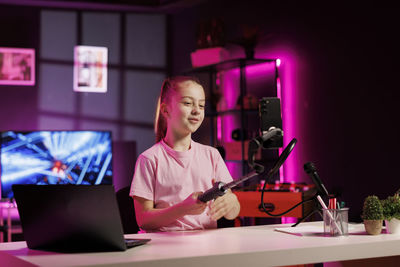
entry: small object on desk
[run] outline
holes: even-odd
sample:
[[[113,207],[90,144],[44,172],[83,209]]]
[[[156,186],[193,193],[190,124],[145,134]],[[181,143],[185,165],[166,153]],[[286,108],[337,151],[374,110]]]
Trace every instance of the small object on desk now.
[[[348,235],[348,208],[343,208],[341,209],[323,209],[323,211],[324,231],[325,235],[331,236],[335,236]],[[336,226],[339,225],[339,227]]]
[[[284,233],[291,234],[299,236],[307,236],[318,235],[320,236],[324,234],[322,228],[323,227],[313,225],[312,226],[308,226],[290,227],[281,227],[273,229],[275,230],[275,231]]]
[[[336,209],[337,207],[337,202],[336,198],[332,196],[332,197],[329,198],[328,210],[329,209]]]
[[[274,228],[274,231],[290,234],[298,236],[324,236],[326,235],[322,226],[323,222],[319,222],[322,224],[318,225],[314,225],[316,224],[310,225],[305,225],[307,226],[300,225],[297,227],[280,227]],[[359,231],[359,229],[357,229],[356,225],[349,225],[348,228],[348,232],[354,233],[359,232],[357,233],[361,233],[364,231]]]
[[[343,233],[340,227],[337,223],[337,222],[331,213],[326,206],[322,199],[318,194],[317,197],[317,198],[322,207],[323,210],[327,210],[326,213],[327,217],[331,220],[333,224],[336,228],[338,232],[339,235],[342,235]]]

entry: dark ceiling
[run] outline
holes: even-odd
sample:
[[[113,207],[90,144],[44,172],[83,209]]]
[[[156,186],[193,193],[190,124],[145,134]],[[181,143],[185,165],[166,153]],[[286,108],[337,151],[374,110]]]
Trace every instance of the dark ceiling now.
[[[162,12],[174,12],[186,8],[191,7],[208,0],[0,0],[0,4],[27,6],[33,6],[51,8],[84,9],[115,11],[127,11]]]

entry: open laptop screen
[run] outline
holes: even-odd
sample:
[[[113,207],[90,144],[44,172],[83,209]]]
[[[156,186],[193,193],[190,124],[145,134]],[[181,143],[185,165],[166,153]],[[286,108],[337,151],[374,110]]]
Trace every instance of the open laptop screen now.
[[[23,234],[29,248],[34,249],[38,249],[71,252],[92,251],[105,251],[124,250],[127,248],[123,234],[122,225],[113,185],[13,185],[13,189],[20,216]]]

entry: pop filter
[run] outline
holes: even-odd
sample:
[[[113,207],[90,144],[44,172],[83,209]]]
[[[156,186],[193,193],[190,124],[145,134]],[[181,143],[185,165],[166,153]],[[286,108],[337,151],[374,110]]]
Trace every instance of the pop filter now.
[[[268,177],[270,177],[274,174],[276,173],[286,160],[289,155],[293,149],[297,142],[297,138],[293,138],[283,151],[275,163],[273,167],[268,173]]]

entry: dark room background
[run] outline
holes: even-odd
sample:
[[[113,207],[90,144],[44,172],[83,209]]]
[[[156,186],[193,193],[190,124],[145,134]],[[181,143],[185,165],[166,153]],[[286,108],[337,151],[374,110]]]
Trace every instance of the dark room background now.
[[[0,46],[36,48],[36,86],[0,86],[0,130],[79,129],[111,129],[114,141],[122,147],[115,157],[125,160],[121,167],[121,186],[130,183],[136,156],[153,143],[154,137],[152,129],[153,111],[162,79],[168,74],[180,74],[191,67],[190,53],[196,50],[196,28],[200,21],[218,17],[224,23],[227,46],[235,57],[244,56],[242,48],[232,43],[243,34],[243,25],[259,29],[261,37],[255,49],[255,58],[279,57],[282,49],[293,54],[295,68],[290,72],[283,69],[281,75],[291,79],[295,96],[294,117],[298,142],[294,152],[296,156],[295,173],[297,181],[311,182],[303,170],[303,164],[309,161],[314,162],[323,181],[330,192],[338,194],[350,209],[350,220],[359,222],[363,199],[372,193],[384,198],[400,188],[397,175],[398,132],[397,108],[400,92],[398,82],[398,9],[376,4],[323,6],[267,1],[198,1],[194,4],[174,9],[147,11],[116,11],[0,5]],[[109,46],[109,73],[108,92],[104,94],[74,93],[72,87],[73,46],[78,44]]]

